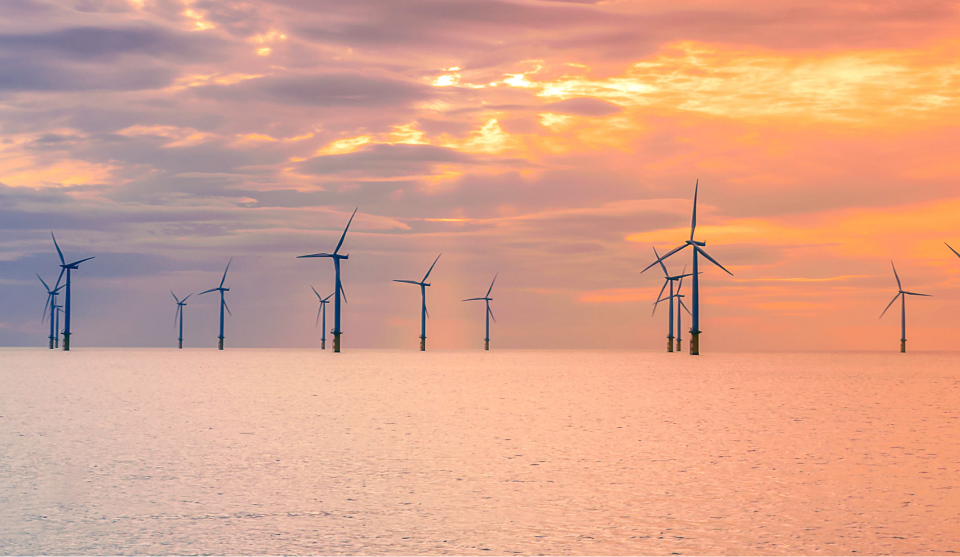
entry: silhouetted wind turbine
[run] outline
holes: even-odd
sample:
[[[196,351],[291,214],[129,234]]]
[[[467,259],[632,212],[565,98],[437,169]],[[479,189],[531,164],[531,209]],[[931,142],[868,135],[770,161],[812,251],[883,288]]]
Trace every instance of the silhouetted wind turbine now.
[[[170,290],[171,294],[177,302],[177,309],[175,315],[175,325],[179,317],[179,327],[178,348],[182,350],[183,334],[183,308],[186,304],[186,300],[193,295],[192,293],[187,295],[182,301]],[[221,338],[222,336],[222,330],[221,332]]]
[[[232,261],[232,257],[231,257],[225,270],[219,287],[199,293],[199,296],[210,292],[219,291],[221,300],[220,309],[219,350],[224,350],[224,308],[232,317],[232,315],[225,301],[224,294],[230,288],[224,288],[223,286],[227,272]]]
[[[486,302],[485,337],[485,350],[489,350],[489,341],[490,319],[493,318],[495,323],[496,321],[489,304],[492,299],[490,295],[493,286],[497,277],[498,273],[496,273],[494,278],[485,296],[486,297],[467,299],[462,301],[477,301],[482,300]]]
[[[891,263],[898,286],[898,293],[881,314],[880,319],[886,312],[891,307],[898,297],[901,298],[901,353],[905,352],[906,341],[905,326],[905,296],[908,295],[925,296],[929,297],[930,295],[904,291],[894,265],[892,261]]]
[[[674,309],[673,305],[674,291],[673,281],[682,280],[683,277],[690,276],[689,274],[685,274],[674,276],[670,276],[664,264],[660,259],[655,247],[653,249],[664,274],[665,281],[657,297],[657,301],[654,304],[652,315],[654,315],[658,304],[662,301],[661,297],[668,284],[670,288],[669,301],[668,338],[667,352],[673,352],[674,348],[673,341]]]
[[[344,241],[348,229],[358,209],[355,209],[349,220],[339,241],[333,253],[321,253],[299,256],[296,258],[305,258],[328,257],[333,260],[335,271],[334,326],[333,332],[334,338],[334,353],[340,353],[340,337],[341,333],[340,324],[340,299],[342,295],[346,302],[346,297],[343,292],[340,274],[340,260],[349,258],[349,255],[341,255],[338,253]]]
[[[425,288],[431,284],[425,282],[426,281],[439,258],[443,254],[441,253],[435,260],[426,274],[422,281],[402,280],[395,279],[394,282],[398,282],[419,285],[421,290],[422,300],[421,325],[420,348],[421,351],[425,351],[426,329],[426,320],[429,316],[426,305],[425,298]]]
[[[329,295],[325,298],[321,297],[314,287],[311,286],[311,288],[317,296],[319,301],[320,306],[318,310],[317,320],[314,324],[319,323],[322,314],[323,321],[322,328],[321,349],[325,349],[326,320],[325,319],[325,306],[329,301],[333,294]]]
[[[50,309],[50,325],[49,346],[50,350],[55,348],[55,340],[58,339],[59,334],[55,325],[55,318],[57,305],[56,302],[56,297],[63,286],[59,286],[59,278],[55,288],[51,290],[45,281],[38,274],[36,275],[43,285],[47,292],[47,298],[42,315],[42,323],[46,318],[48,306]]]
[[[698,181],[696,181],[690,239],[680,246],[660,257],[641,272],[644,272],[676,253],[689,246],[693,246],[692,295],[692,316],[690,348],[690,355],[699,355],[699,311],[698,254],[704,257],[727,273],[733,275],[702,249],[707,243],[693,240],[696,226],[696,208],[698,188]]]
[[[79,270],[79,264],[94,258],[90,257],[67,264],[54,236],[53,231],[51,234],[61,262],[61,273],[57,283],[58,285],[65,271],[66,273],[64,314],[63,347],[64,351],[70,351],[71,319],[71,270]]]

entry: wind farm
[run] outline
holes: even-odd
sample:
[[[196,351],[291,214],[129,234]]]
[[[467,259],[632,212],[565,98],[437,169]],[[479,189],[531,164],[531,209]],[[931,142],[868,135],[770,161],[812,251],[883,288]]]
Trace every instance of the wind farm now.
[[[900,352],[905,354],[907,341],[906,334],[906,313],[905,300],[907,295],[929,297],[929,294],[922,294],[903,290],[902,284],[898,275],[893,261],[891,261],[891,265],[897,284],[898,290],[897,294],[883,311],[880,316],[881,319],[887,311],[899,298],[901,302],[901,327]]]
[[[220,296],[219,315],[219,341],[218,346],[219,350],[224,350],[224,310],[232,316],[225,299],[225,293],[231,289],[223,287],[224,285],[227,273],[232,262],[232,257],[231,257],[225,269],[219,286],[199,293],[201,295],[212,292],[219,292]]]
[[[673,334],[674,326],[674,300],[675,296],[674,289],[674,281],[682,281],[682,278],[690,276],[689,274],[684,274],[672,276],[668,272],[655,247],[653,249],[664,275],[664,283],[660,291],[657,296],[651,315],[655,314],[657,306],[661,302],[664,290],[669,286],[668,305],[668,319],[667,352],[674,352],[674,338]],[[677,317],[679,324],[679,314]]]
[[[434,267],[442,254],[442,252],[435,260],[428,270],[424,277],[421,281],[394,279],[394,282],[419,285],[421,294],[421,324],[420,347],[420,351],[426,351],[426,321],[429,316],[426,303],[426,288],[431,284],[426,282]]]

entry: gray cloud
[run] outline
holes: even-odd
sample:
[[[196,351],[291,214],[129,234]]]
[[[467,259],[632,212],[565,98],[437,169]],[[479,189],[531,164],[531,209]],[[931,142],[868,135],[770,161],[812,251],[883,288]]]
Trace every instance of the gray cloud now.
[[[240,101],[264,101],[277,103],[325,107],[353,106],[364,107],[403,106],[417,100],[425,99],[437,93],[426,86],[395,79],[368,75],[358,72],[339,72],[314,75],[295,75],[274,76],[247,80],[237,84],[225,86],[217,85],[196,88],[196,94],[207,97]]]

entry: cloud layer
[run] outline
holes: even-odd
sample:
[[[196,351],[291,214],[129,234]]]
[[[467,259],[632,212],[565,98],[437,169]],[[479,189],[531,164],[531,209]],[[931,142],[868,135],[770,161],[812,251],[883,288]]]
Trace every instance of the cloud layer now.
[[[173,346],[171,287],[180,296],[215,286],[230,256],[228,346],[314,346],[317,339],[313,287],[332,292],[332,266],[326,260],[296,260],[297,255],[332,250],[353,208],[360,208],[345,244],[345,347],[416,347],[419,294],[390,280],[419,277],[441,251],[430,292],[432,348],[476,347],[482,337],[482,309],[459,301],[482,294],[496,272],[494,347],[662,348],[666,315],[649,316],[662,281],[656,269],[640,273],[652,260],[652,245],[668,250],[688,237],[693,184],[701,181],[697,239],[736,276],[708,267],[702,278],[703,350],[826,350],[895,348],[900,335],[895,318],[876,319],[895,290],[890,258],[910,288],[936,297],[909,301],[911,348],[945,349],[938,339],[959,333],[960,261],[942,243],[960,244],[958,138],[960,75],[957,9],[952,2],[786,3],[687,1],[666,3],[454,0],[268,1],[114,0],[71,2],[15,0],[0,7],[0,346],[43,346],[47,331],[40,319],[45,294],[34,273],[55,281],[58,268],[49,233],[55,231],[69,257],[97,256],[75,275],[74,340],[78,346]],[[185,345],[215,346],[217,303],[208,296],[190,300]],[[685,256],[670,262],[671,272],[691,263]]]

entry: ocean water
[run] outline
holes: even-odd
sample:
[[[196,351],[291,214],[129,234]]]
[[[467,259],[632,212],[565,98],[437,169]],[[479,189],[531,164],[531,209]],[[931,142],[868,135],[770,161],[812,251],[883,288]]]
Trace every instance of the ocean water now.
[[[960,551],[960,354],[708,354],[695,358],[682,354],[586,351],[472,351],[438,352],[350,350],[338,355],[317,350],[263,350],[77,349],[69,353],[36,349],[0,349],[0,554],[129,554],[946,554]]]

